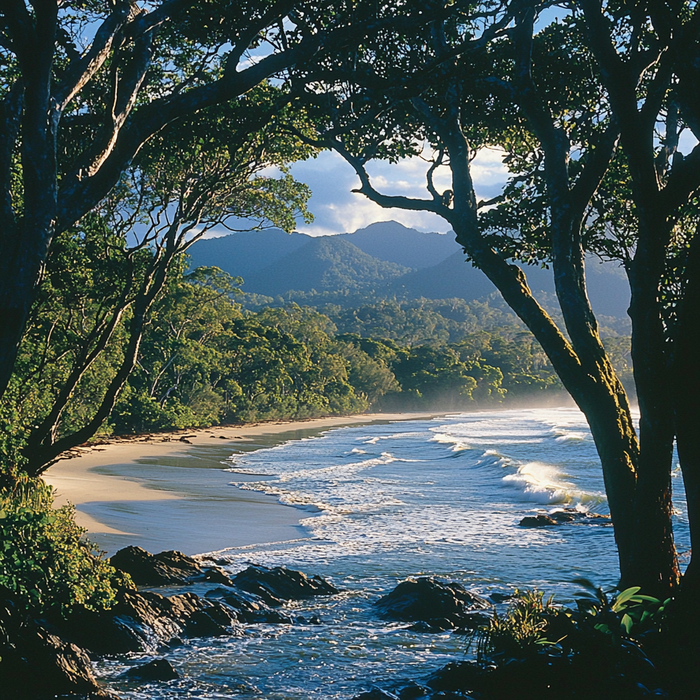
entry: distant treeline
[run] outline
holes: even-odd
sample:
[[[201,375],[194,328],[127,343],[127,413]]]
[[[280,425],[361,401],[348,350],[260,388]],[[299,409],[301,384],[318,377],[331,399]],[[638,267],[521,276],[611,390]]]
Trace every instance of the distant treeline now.
[[[191,273],[174,275],[166,295],[155,308],[139,354],[139,361],[107,424],[107,429],[120,433],[211,425],[220,422],[239,422],[355,413],[367,410],[457,410],[561,393],[562,387],[551,366],[532,336],[508,313],[484,303],[466,303],[460,300],[376,303],[352,310],[325,306],[325,312],[292,304],[282,308],[265,308],[253,313],[242,308],[233,292],[233,280],[216,268],[201,268]],[[629,350],[627,337],[605,339],[620,369],[626,371]]]
[[[121,434],[213,425],[221,423],[351,414],[371,410],[458,410],[557,395],[563,388],[539,345],[510,312],[489,303],[458,300],[377,301],[352,309],[329,305],[318,309],[293,304],[250,311],[241,306],[240,280],[212,267],[187,272],[185,260],[170,273],[165,291],[150,309],[133,367],[100,431]],[[53,410],[58,436],[74,433],[99,410],[100,402],[123,363],[134,311],[126,310],[108,345],[92,359],[86,357],[85,319],[98,318],[104,298],[92,279],[85,283],[90,295],[81,294],[73,277],[65,287],[60,276],[54,273],[23,344],[13,391],[16,401],[4,407],[5,425],[30,425]],[[628,375],[629,339],[611,336],[604,341],[623,377]],[[79,380],[70,385],[69,379],[76,366],[83,368]],[[61,396],[66,384],[73,386],[69,401]],[[0,447],[0,451],[10,452],[10,444]]]

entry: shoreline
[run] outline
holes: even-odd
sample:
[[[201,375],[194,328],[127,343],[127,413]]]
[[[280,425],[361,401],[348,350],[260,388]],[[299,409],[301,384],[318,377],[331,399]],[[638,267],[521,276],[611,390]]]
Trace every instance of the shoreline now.
[[[231,486],[231,474],[222,469],[222,461],[233,452],[260,449],[329,429],[362,424],[431,418],[448,414],[444,412],[380,413],[224,426],[113,438],[73,450],[44,473],[44,480],[55,488],[57,508],[70,503],[76,507],[76,523],[87,530],[88,538],[109,554],[126,545],[136,544],[150,551],[177,549],[189,554],[199,554],[229,547],[287,541],[302,538],[308,533],[299,522],[310,514],[297,508],[279,503],[275,497]],[[237,474],[237,481],[246,480]]]

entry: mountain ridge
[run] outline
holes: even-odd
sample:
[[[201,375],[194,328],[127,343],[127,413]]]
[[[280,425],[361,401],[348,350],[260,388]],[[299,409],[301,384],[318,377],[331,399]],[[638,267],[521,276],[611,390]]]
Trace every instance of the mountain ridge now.
[[[452,234],[426,233],[391,221],[376,223],[352,233],[316,237],[297,232],[288,234],[278,229],[234,233],[224,237],[199,241],[190,248],[191,266],[215,265],[235,276],[242,275],[244,292],[314,304],[331,302],[346,305],[357,303],[358,297],[418,299],[440,299],[459,298],[468,301],[483,300],[497,290],[482,272],[469,264]],[[602,315],[626,319],[630,293],[624,274],[611,264],[597,264],[590,258],[586,266],[589,294],[594,311]],[[552,270],[523,265],[530,287],[538,298],[550,297],[555,293]]]

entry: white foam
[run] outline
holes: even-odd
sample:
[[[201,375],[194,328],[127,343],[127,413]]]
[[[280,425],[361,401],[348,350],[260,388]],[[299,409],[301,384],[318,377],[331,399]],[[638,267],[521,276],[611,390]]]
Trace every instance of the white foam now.
[[[562,472],[555,466],[538,462],[529,462],[518,467],[517,472],[503,477],[503,482],[509,485],[522,490],[527,500],[545,504],[566,504],[598,502],[605,499],[603,494],[587,492],[578,488],[570,481],[566,480],[567,475]]]

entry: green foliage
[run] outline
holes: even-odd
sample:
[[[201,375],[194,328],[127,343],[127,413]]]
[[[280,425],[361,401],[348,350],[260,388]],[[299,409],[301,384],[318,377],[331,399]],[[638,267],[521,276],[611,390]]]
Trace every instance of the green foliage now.
[[[54,613],[63,615],[77,606],[92,610],[108,609],[115,602],[116,586],[131,586],[129,579],[105,562],[91,544],[82,540],[84,530],[75,524],[72,507],[52,508],[52,488],[39,481],[22,479],[16,482],[13,489],[0,492],[0,587],[12,596],[25,610],[34,614]]]
[[[495,658],[519,658],[540,650],[540,647],[551,643],[547,636],[550,620],[560,612],[553,605],[553,596],[545,600],[543,593],[535,590],[520,593],[516,590],[514,594],[515,600],[504,614],[500,615],[494,610],[493,615],[487,626],[477,631],[476,640],[477,659],[482,665]]]

